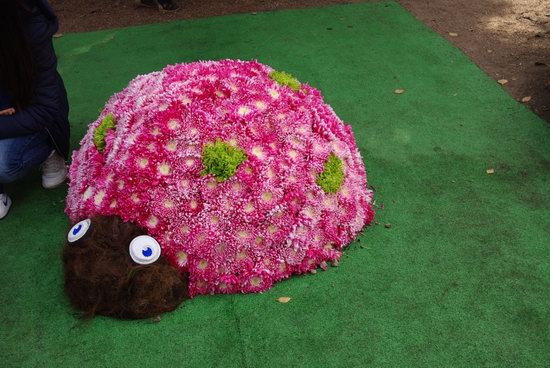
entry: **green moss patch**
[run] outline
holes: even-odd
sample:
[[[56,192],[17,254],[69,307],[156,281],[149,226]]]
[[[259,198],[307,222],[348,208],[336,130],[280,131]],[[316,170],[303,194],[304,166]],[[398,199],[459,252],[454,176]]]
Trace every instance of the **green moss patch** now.
[[[222,181],[226,180],[234,175],[239,165],[247,159],[247,156],[241,148],[233,147],[227,143],[217,139],[216,142],[205,144],[202,151],[202,163],[205,168],[201,174],[204,175],[211,174],[216,177],[217,180]]]
[[[105,138],[108,131],[116,129],[116,120],[112,114],[107,114],[102,121],[98,127],[94,130],[93,136],[93,140],[96,147],[98,151],[103,152],[105,148]]]
[[[336,193],[340,188],[344,180],[343,164],[341,159],[338,158],[335,154],[331,153],[325,163],[323,172],[319,175],[316,181],[319,186],[327,193]]]
[[[269,74],[269,77],[277,82],[278,84],[287,86],[294,90],[295,91],[299,91],[301,87],[301,83],[295,78],[290,74],[282,71],[274,71]]]

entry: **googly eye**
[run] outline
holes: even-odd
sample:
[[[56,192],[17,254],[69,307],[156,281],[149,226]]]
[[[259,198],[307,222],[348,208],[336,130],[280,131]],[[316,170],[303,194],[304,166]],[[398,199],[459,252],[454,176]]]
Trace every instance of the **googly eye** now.
[[[161,254],[161,248],[158,242],[153,238],[144,234],[133,239],[130,244],[129,249],[129,253],[132,259],[135,263],[145,265],[153,263],[158,260]]]
[[[75,242],[83,237],[88,231],[91,226],[91,222],[90,218],[85,220],[81,221],[74,225],[70,230],[67,238],[69,243],[71,243]]]

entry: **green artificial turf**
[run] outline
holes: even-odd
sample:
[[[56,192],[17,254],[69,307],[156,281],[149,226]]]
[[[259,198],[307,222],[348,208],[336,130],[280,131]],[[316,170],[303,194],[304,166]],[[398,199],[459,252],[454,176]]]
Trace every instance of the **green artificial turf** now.
[[[164,315],[159,323],[148,321],[121,321],[100,317],[80,323],[63,294],[60,255],[68,224],[63,211],[66,188],[47,191],[40,189],[38,173],[7,188],[14,201],[10,215],[0,222],[0,299],[0,365],[4,367],[408,367],[549,367],[550,357],[550,126],[508,95],[463,54],[392,1],[193,20],[81,34],[70,34],[56,41],[60,71],[66,83],[71,103],[72,147],[76,148],[87,127],[111,94],[122,89],[134,76],[163,68],[166,64],[224,58],[257,59],[321,90],[338,115],[352,125],[367,168],[370,184],[376,189],[377,219],[346,252],[339,266],[317,274],[292,278],[261,294],[200,296],[183,304],[177,311]],[[281,295],[293,298],[286,305],[275,301]],[[394,94],[396,88],[406,89],[403,94]]]

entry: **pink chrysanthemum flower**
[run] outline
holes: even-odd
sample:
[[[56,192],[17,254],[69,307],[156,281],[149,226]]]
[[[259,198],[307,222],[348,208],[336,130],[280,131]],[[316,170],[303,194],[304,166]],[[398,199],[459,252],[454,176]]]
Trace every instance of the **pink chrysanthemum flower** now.
[[[73,222],[96,215],[115,215],[146,228],[161,244],[163,253],[174,266],[190,273],[189,292],[191,296],[207,293],[257,292],[268,289],[275,282],[296,273],[310,272],[319,267],[326,269],[328,262],[338,260],[342,251],[374,216],[371,204],[372,192],[368,190],[364,166],[349,125],[345,125],[324,101],[319,91],[269,67],[254,61],[225,60],[168,66],[162,71],[136,77],[124,90],[110,99],[98,119],[90,125],[79,150],[74,153],[70,173],[71,183],[65,211]]]

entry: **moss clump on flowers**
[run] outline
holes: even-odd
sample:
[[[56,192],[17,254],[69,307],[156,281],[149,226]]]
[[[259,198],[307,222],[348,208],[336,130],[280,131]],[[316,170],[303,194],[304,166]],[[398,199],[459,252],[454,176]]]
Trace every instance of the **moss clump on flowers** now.
[[[316,181],[319,186],[327,193],[336,193],[340,188],[344,180],[344,174],[342,166],[343,166],[342,160],[337,157],[334,153],[331,153],[328,158],[325,162],[323,171],[318,177]]]
[[[269,75],[269,77],[277,82],[278,84],[287,86],[289,87],[295,91],[299,91],[301,87],[301,83],[295,78],[290,74],[282,71],[272,71]]]
[[[235,173],[239,165],[247,159],[247,155],[240,149],[232,146],[227,143],[217,139],[214,143],[206,143],[202,151],[202,163],[205,168],[201,174],[204,175],[211,174],[215,176],[218,181],[223,181],[233,176]]]
[[[93,136],[93,140],[96,147],[98,151],[103,152],[105,148],[105,138],[108,131],[116,128],[116,122],[114,117],[112,114],[108,114],[108,115],[104,117],[102,121],[99,125],[94,131]]]

